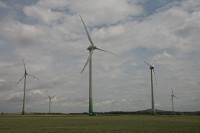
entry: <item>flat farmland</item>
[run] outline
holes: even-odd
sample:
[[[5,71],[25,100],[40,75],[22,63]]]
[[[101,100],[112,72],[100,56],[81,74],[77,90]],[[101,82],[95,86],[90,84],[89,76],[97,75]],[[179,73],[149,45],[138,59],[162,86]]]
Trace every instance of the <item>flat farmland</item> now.
[[[180,115],[176,116],[160,115],[155,116],[145,115],[115,115],[105,116],[101,115],[97,117],[93,116],[81,115],[24,115],[26,116],[18,115],[2,115],[0,118],[0,133],[59,133],[200,133],[200,116],[194,116]]]

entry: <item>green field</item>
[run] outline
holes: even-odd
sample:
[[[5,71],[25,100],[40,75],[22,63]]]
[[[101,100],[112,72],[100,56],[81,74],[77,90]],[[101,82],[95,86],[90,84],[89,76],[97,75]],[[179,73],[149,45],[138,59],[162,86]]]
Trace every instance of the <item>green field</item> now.
[[[28,115],[24,116],[18,115],[2,115],[0,118],[0,133],[48,133],[58,133],[62,132],[71,133],[200,133],[200,116],[185,116],[187,115],[172,116],[160,115],[162,116],[138,115],[123,115],[103,116],[93,117],[85,115]]]

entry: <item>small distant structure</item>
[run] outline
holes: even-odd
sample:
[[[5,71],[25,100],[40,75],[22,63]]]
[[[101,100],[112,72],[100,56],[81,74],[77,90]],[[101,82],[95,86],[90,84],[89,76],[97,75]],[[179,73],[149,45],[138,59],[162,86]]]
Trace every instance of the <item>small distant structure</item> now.
[[[26,92],[25,94],[26,90],[25,92],[26,86],[26,76],[29,76],[35,79],[39,80],[39,79],[35,77],[30,75],[30,74],[27,73],[26,66],[24,60],[25,59],[22,59],[24,66],[24,71],[25,69],[24,75],[17,83],[17,84],[23,80],[24,78],[24,93],[23,102],[22,115],[25,115],[25,98],[26,94],[25,96]]]
[[[49,101],[49,114],[51,114],[51,99],[55,97],[57,95],[51,96],[48,95]]]
[[[157,82],[155,73],[154,69],[154,65],[156,61],[155,57],[154,60],[154,61],[153,65],[151,65],[148,63],[144,61],[144,63],[148,65],[149,67],[150,65],[151,75],[151,96],[152,100],[151,98],[152,102],[152,115],[155,115],[156,113],[154,105],[154,99],[153,86],[153,81],[152,72],[154,72],[154,73],[156,84],[157,86]]]
[[[173,90],[171,87],[172,94],[171,95],[172,108],[172,113],[175,114],[174,105],[174,98],[178,98],[174,95]]]

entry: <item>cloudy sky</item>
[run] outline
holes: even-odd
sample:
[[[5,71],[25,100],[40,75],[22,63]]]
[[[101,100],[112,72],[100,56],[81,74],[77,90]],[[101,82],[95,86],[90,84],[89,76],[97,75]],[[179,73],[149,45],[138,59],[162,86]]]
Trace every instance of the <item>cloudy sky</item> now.
[[[52,112],[70,113],[71,112],[88,112],[88,95],[89,91],[88,82],[88,65],[82,75],[81,71],[85,63],[88,56],[87,48],[90,44],[89,42],[79,15],[83,17],[95,45],[100,48],[113,52],[114,55],[95,50],[93,56],[93,93],[94,111],[135,111],[151,108],[150,69],[144,62],[145,61],[151,64],[156,56],[155,70],[158,84],[154,85],[155,105],[156,109],[171,110],[171,87],[177,97],[175,100],[175,110],[180,111],[195,111],[200,110],[200,20],[200,1],[196,0],[101,0],[4,0],[0,0],[0,112],[21,112],[22,108],[23,92],[23,81],[18,84],[15,83],[23,76],[24,72],[22,59],[25,60],[27,71],[30,75],[36,76],[39,80],[27,77],[26,100],[26,112],[48,112],[48,99],[47,95],[57,95],[52,101]]]

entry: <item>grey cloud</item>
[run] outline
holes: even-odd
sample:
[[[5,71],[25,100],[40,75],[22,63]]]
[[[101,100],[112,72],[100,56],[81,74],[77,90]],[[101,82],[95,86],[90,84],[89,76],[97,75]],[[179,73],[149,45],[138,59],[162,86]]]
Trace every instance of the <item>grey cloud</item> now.
[[[87,48],[89,43],[79,16],[80,13],[83,16],[92,38],[95,45],[99,47],[115,53],[115,55],[111,55],[97,51],[94,52],[93,61],[93,87],[94,105],[95,111],[113,110],[118,111],[137,110],[150,108],[150,71],[143,61],[152,62],[154,55],[158,57],[155,67],[158,81],[158,85],[155,88],[155,99],[156,107],[168,110],[171,110],[171,103],[165,100],[170,100],[170,90],[172,86],[176,92],[181,98],[176,101],[177,110],[200,109],[194,105],[198,105],[199,91],[197,91],[199,84],[199,60],[198,30],[199,16],[198,1],[175,1],[179,4],[162,5],[162,9],[153,12],[148,16],[144,16],[144,5],[139,5],[138,1],[98,1],[98,5],[95,1],[54,1],[45,0],[27,5],[22,5],[22,9],[17,8],[13,9],[19,11],[16,16],[4,16],[0,21],[1,26],[0,29],[0,47],[7,51],[1,52],[0,67],[0,91],[1,107],[10,112],[20,112],[23,89],[23,82],[16,86],[17,80],[23,75],[24,70],[21,58],[24,58],[28,72],[40,79],[38,81],[30,78],[27,79],[27,98],[28,102],[27,109],[29,111],[48,112],[48,99],[45,95],[56,95],[53,105],[52,111],[57,112],[84,112],[88,111],[88,68],[87,66],[83,74],[79,74],[88,56]],[[21,20],[16,19],[17,16],[22,16]],[[193,96],[195,99],[186,98]],[[137,17],[143,17],[139,21]],[[13,107],[6,106],[11,104]],[[17,99],[16,103],[12,102]],[[88,8],[88,3],[91,3]],[[6,100],[6,97],[11,99]],[[183,104],[187,101],[186,105]]]

